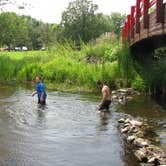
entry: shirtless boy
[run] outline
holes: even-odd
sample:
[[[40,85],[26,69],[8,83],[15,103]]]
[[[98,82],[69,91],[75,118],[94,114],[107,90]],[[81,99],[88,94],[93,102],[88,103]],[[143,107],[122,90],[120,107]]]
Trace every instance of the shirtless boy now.
[[[104,110],[109,111],[109,105],[111,104],[110,93],[110,88],[102,82],[101,81],[97,81],[97,87],[101,89],[102,95],[102,99],[99,105],[99,110]]]

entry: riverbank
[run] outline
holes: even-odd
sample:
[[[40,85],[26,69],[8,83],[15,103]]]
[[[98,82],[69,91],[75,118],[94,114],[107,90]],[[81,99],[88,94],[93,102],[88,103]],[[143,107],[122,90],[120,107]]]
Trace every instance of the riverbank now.
[[[139,104],[136,99],[137,97],[141,97],[139,92],[135,91],[130,88],[126,88],[128,89],[121,89],[114,91],[112,97],[114,102],[117,102],[122,105],[121,111],[125,113],[118,121],[118,127],[125,145],[126,149],[136,157],[136,161],[140,163],[140,165],[147,166],[149,166],[166,165],[166,154],[165,137],[164,131],[165,121],[165,115],[164,106],[163,108],[158,106],[161,110],[158,112],[153,109],[149,111],[148,112],[147,108],[152,107],[152,109],[154,105],[146,107],[145,111],[142,106],[149,103],[145,101],[145,102],[141,101]],[[160,123],[160,127],[164,128],[163,129],[162,136],[158,133],[157,132],[155,128],[159,125],[156,123]],[[157,119],[162,116],[163,116],[163,120],[160,122],[155,123]],[[140,106],[136,109],[137,111],[133,110],[138,106]],[[125,109],[129,109],[128,113]],[[154,111],[156,115],[154,116],[153,117]],[[164,144],[163,144],[162,140],[163,141],[165,142]]]
[[[112,88],[110,89],[115,89],[128,86],[129,81],[126,77],[130,78],[124,66],[125,62],[125,57],[128,53],[128,48],[124,49],[116,43],[112,44],[108,42],[103,42],[94,44],[90,43],[86,45],[84,43],[79,51],[68,44],[64,45],[56,44],[54,47],[47,51],[38,51],[16,52],[0,52],[0,80],[4,81],[8,81],[15,80],[19,83],[29,81],[33,81],[36,75],[40,75],[43,79],[44,82],[51,84],[57,84],[68,87],[75,87],[80,87],[77,89],[86,89],[90,90],[94,90],[96,86],[96,81],[101,80],[107,84]],[[130,80],[131,87],[142,89],[142,80],[136,72],[132,70],[132,76]]]
[[[78,87],[86,87],[83,89],[90,89],[96,86],[96,80],[102,80],[108,83],[112,84],[118,77],[118,66],[117,62],[111,62],[113,63],[108,62],[102,63],[88,63],[82,54],[86,53],[77,51],[77,54],[76,56],[70,54],[69,56],[63,55],[58,55],[61,53],[45,52],[32,52],[18,53],[12,52],[0,54],[0,79],[3,81],[8,81],[15,80],[19,83],[29,81],[33,81],[36,75],[40,75],[45,83],[53,83],[65,85],[69,85],[71,87],[75,86]],[[73,50],[73,54],[76,54],[74,51]]]
[[[145,166],[148,165],[146,166],[166,165],[166,149],[162,149],[162,148],[156,145],[159,144],[159,140],[151,138],[147,136],[147,133],[151,132],[151,128],[150,127],[145,121],[140,121],[142,120],[135,119],[131,116],[130,115],[126,115],[125,117],[118,120],[120,133],[122,134],[122,137],[128,146],[131,152],[134,153],[135,156],[140,163],[146,163]]]
[[[95,91],[96,85],[96,81],[101,80],[110,86],[111,89],[117,89],[126,87],[130,87],[134,89],[138,90],[142,93],[146,93],[151,95],[152,89],[154,90],[155,94],[162,92],[165,92],[164,84],[159,89],[153,88],[153,84],[154,80],[156,85],[161,82],[156,77],[161,74],[156,73],[155,78],[151,79],[148,82],[149,77],[145,77],[143,73],[147,74],[147,71],[142,72],[142,76],[138,69],[140,65],[133,61],[133,59],[130,54],[129,48],[127,45],[123,47],[116,44],[117,43],[113,44],[102,42],[101,43],[82,45],[79,50],[75,49],[69,45],[64,45],[56,44],[54,47],[47,51],[38,51],[16,52],[0,52],[0,80],[5,82],[14,80],[19,83],[29,81],[33,81],[36,75],[40,75],[44,81],[52,87],[57,90],[70,89],[76,91]],[[165,76],[162,77],[164,83],[165,78]],[[59,89],[55,88],[58,84]],[[161,66],[163,69],[165,68]]]

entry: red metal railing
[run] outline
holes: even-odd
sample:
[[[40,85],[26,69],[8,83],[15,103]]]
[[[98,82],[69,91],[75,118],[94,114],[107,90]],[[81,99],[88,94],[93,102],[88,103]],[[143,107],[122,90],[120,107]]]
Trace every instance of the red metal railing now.
[[[142,21],[143,27],[144,29],[148,29],[149,27],[149,9],[152,9],[150,8],[155,7],[156,9],[156,23],[162,23],[163,21],[163,0],[136,0],[136,4],[135,6],[131,6],[131,12],[128,16],[127,14],[127,19],[122,30],[122,41],[123,43],[126,41],[130,42],[131,39],[133,39],[136,33],[140,33],[141,29],[141,27],[140,25]]]

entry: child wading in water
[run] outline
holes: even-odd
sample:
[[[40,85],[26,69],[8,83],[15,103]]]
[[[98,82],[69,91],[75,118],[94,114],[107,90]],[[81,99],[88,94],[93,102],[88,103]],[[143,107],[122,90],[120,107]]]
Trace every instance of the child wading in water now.
[[[102,95],[102,99],[99,105],[99,109],[97,109],[102,111],[103,110],[109,111],[109,107],[111,103],[110,92],[110,88],[102,82],[101,81],[97,81],[97,87],[101,89]]]
[[[36,93],[38,96],[38,104],[45,105],[46,104],[46,100],[47,96],[44,86],[44,85],[41,80],[41,77],[40,76],[36,76],[36,91],[32,93],[32,95],[33,97]]]

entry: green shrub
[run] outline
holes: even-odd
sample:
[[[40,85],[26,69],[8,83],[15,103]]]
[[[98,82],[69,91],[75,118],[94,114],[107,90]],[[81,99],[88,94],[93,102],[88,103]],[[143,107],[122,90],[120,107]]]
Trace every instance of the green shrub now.
[[[134,89],[141,91],[145,91],[146,90],[146,86],[144,81],[143,78],[140,77],[140,75],[137,75],[131,82],[131,87]]]
[[[19,82],[26,81],[30,81],[34,80],[34,78],[38,75],[43,76],[42,64],[40,63],[33,62],[35,63],[28,64],[23,67],[18,73],[17,76],[17,80],[21,81]]]

